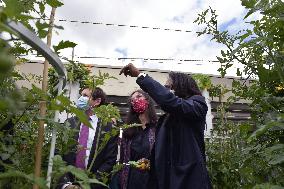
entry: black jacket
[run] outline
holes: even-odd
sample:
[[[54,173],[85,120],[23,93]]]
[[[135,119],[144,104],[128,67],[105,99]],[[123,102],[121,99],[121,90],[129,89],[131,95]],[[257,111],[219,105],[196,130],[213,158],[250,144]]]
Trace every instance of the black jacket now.
[[[137,132],[133,137],[127,137],[123,136],[121,143],[121,150],[120,163],[127,163],[130,161],[137,161],[143,158],[150,159],[151,153],[155,140],[155,135],[156,123],[149,123],[143,131],[142,127],[136,128]],[[119,188],[136,189],[148,189],[147,184],[150,178],[150,174],[148,170],[140,170],[136,168],[130,167],[124,167],[121,171],[119,175],[120,179],[119,184],[120,184]]]
[[[117,156],[117,136],[115,136],[110,139],[102,150],[97,156],[92,168],[91,167],[91,172],[95,174],[99,180],[99,176],[98,172],[103,172],[110,173],[112,169],[116,162]],[[71,165],[75,166],[76,158],[76,145],[72,147],[68,153],[63,155],[63,160],[68,164],[66,165]],[[71,173],[67,173],[61,177],[56,187],[56,189],[61,189],[63,185],[67,183],[68,182],[74,182],[74,177]],[[99,127],[101,127],[100,121],[98,121],[98,123],[95,136],[92,147],[90,153],[88,164],[88,169],[92,161],[95,151],[96,138],[97,138]],[[70,124],[71,129],[72,128],[78,128],[79,131],[81,123],[77,117],[72,117],[68,119],[67,120]],[[103,133],[109,132],[112,128],[112,124],[110,123],[102,127],[100,141],[104,138]],[[91,189],[99,189],[106,188],[100,185],[91,185]],[[77,133],[76,133],[74,137],[75,141],[77,141],[79,136],[79,132]]]
[[[158,130],[156,134],[156,140],[154,152],[152,154],[151,161],[151,182],[149,187],[163,189],[206,189],[211,187],[209,178],[205,163],[205,155],[204,134],[207,106],[204,97],[196,95],[186,99],[178,98],[172,93],[159,83],[148,76],[143,78],[139,77],[137,80],[137,84],[155,100],[167,114],[161,117],[158,122]]]

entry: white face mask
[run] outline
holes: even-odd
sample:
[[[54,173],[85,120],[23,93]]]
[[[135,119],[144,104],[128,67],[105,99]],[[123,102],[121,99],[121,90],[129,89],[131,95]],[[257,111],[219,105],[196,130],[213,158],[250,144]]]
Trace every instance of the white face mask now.
[[[79,109],[87,110],[89,107],[89,97],[85,96],[81,96],[77,101],[77,103],[76,104]]]

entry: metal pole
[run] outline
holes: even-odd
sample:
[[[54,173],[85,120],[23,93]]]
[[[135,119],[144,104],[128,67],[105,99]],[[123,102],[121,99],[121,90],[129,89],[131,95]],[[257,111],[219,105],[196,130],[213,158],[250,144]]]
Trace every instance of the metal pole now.
[[[38,138],[36,147],[35,160],[35,169],[34,173],[36,178],[40,177],[41,175],[41,171],[42,149],[44,138],[44,120],[40,120],[39,123],[38,134]],[[43,92],[47,93],[48,77],[48,68],[49,64],[47,60],[45,58],[44,65],[43,75],[42,88]],[[54,23],[54,17],[56,8],[52,8],[50,18],[49,28],[47,38],[47,46],[49,47],[51,46],[52,30]],[[40,107],[40,115],[42,118],[45,117],[46,113],[46,101],[42,100],[39,105]],[[39,189],[39,187],[37,184],[33,184],[33,189]]]
[[[51,181],[51,177],[53,165],[53,161],[55,150],[56,139],[57,135],[57,131],[56,127],[53,127],[52,134],[51,144],[49,158],[48,168],[47,175],[47,187],[50,188]],[[64,78],[60,77],[59,79],[58,92],[58,96],[62,93],[63,89],[63,82]],[[59,110],[57,110],[55,111],[54,122],[58,122],[59,118]]]

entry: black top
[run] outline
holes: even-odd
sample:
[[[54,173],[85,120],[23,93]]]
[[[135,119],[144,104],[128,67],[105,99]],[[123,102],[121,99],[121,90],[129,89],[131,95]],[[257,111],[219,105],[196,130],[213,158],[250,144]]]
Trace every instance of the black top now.
[[[154,144],[155,138],[155,124],[147,124],[145,129],[143,131],[142,127],[136,128],[137,129],[134,135],[130,138],[123,137],[121,143],[121,157],[120,162],[124,163],[128,163],[128,161],[137,161],[143,158],[150,159],[152,149]],[[122,189],[124,188],[133,189],[133,188],[138,189],[147,189],[147,184],[149,177],[149,171],[144,170],[140,170],[127,166],[120,172],[120,184]]]

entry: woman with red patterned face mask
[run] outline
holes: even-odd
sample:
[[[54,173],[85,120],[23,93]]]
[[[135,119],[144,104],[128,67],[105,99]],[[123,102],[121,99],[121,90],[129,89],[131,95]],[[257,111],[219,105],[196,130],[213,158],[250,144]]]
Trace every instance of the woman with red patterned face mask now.
[[[131,104],[134,111],[135,112],[141,114],[143,114],[146,110],[148,107],[149,102],[148,104],[148,102],[141,93],[137,92],[136,93],[132,94],[137,96],[132,98],[134,99],[131,99]]]
[[[157,118],[153,101],[148,94],[140,90],[138,90],[133,92],[130,96],[129,101],[129,109],[126,122],[128,124],[139,124],[139,126],[129,128],[124,130],[122,137],[120,151],[120,163],[123,163],[125,165],[121,171],[117,175],[119,183],[117,187],[112,187],[110,188],[132,189],[132,188],[139,189],[147,189],[147,184],[150,177],[150,173],[149,166],[146,166],[145,168],[131,167],[127,164],[131,161],[141,162],[142,161],[148,165],[149,165],[150,161],[151,152],[154,145],[155,139],[155,129]]]
[[[160,118],[157,124],[158,131],[156,135],[155,146],[151,159],[151,177],[148,189],[180,189],[197,188],[208,189],[212,188],[208,172],[206,166],[205,143],[204,138],[204,132],[206,124],[206,116],[208,108],[205,98],[202,95],[195,80],[188,73],[170,72],[165,87],[145,73],[139,71],[134,65],[130,63],[121,69],[120,73],[126,76],[137,77],[136,82],[140,87],[144,91],[152,97],[165,113]]]

